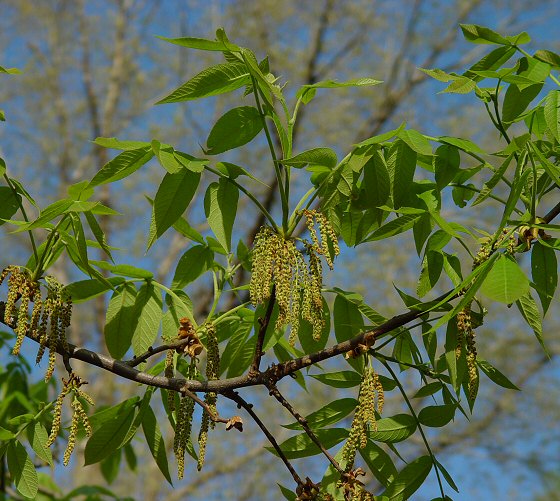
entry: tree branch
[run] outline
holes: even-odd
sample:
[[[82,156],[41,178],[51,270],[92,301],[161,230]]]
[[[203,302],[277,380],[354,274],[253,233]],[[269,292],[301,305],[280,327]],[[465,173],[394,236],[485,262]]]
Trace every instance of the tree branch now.
[[[249,373],[251,375],[258,375],[261,360],[263,355],[263,346],[264,340],[270,321],[274,307],[275,301],[276,300],[275,291],[276,287],[273,286],[264,318],[259,318],[260,327],[259,330],[256,343],[255,354]]]

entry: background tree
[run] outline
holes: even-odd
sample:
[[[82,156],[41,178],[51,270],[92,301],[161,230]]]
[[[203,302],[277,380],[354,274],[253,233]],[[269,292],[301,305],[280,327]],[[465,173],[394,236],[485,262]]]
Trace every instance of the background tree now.
[[[104,3],[91,10],[75,2],[46,2],[39,8],[4,1],[5,23],[17,27],[20,38],[29,30],[27,49],[11,51],[18,58],[29,54],[30,68],[3,86],[5,107],[11,129],[6,128],[3,155],[16,175],[44,202],[64,194],[68,184],[92,175],[108,160],[106,150],[84,141],[101,135],[146,139],[145,123],[160,123],[153,135],[186,151],[196,151],[196,144],[205,138],[213,121],[206,116],[219,117],[232,103],[221,97],[209,104],[148,111],[145,98],[160,94],[205,62],[182,50],[171,60],[172,49],[141,41],[150,30],[169,36],[175,22],[177,35],[206,32],[194,26],[211,19],[211,26],[223,24],[232,38],[243,45],[266,48],[274,67],[286,69],[285,78],[295,85],[331,78],[344,79],[368,73],[387,82],[383,87],[343,94],[340,102],[327,108],[335,119],[325,119],[325,102],[332,103],[333,95],[319,94],[313,107],[302,107],[295,135],[295,145],[329,144],[342,152],[349,144],[397,125],[405,117],[411,127],[424,121],[413,117],[415,100],[432,107],[434,86],[422,86],[427,77],[413,68],[418,67],[464,68],[468,59],[451,64],[458,23],[490,14],[473,2],[438,11],[442,33],[435,33],[433,44],[420,37],[427,33],[433,34],[433,25],[425,14],[435,9],[429,2],[416,2],[403,8],[355,2],[315,2],[304,6],[287,3],[281,13],[264,3],[234,3],[232,13],[218,4],[207,10],[197,4],[177,19],[177,8],[170,3],[160,10],[157,3]],[[374,255],[348,252],[342,258],[349,263],[371,260],[382,264],[370,278],[377,285],[362,288],[367,301],[388,316],[403,309],[382,286],[384,280],[399,274],[398,284],[414,287],[412,248],[395,259],[392,241],[386,246],[376,246]],[[537,374],[547,363],[536,350],[533,365],[520,364],[510,351],[516,346],[526,357],[525,337],[512,347],[511,337],[489,339],[487,349],[495,349],[493,361],[517,383]],[[197,484],[187,483],[184,488],[188,493],[203,488],[205,479],[217,478],[223,486],[225,473],[258,476],[254,489],[270,488],[270,479],[262,473],[262,459],[250,462],[261,451],[259,438],[237,465],[212,464],[212,455],[207,471]],[[448,449],[462,437],[473,437],[477,446],[496,452],[488,443],[488,425],[503,429],[503,420],[511,421],[505,399],[489,406],[488,417],[448,436],[435,437],[435,448]],[[105,319],[105,303],[99,300],[94,318],[84,309],[84,321],[73,324],[72,339],[99,348]],[[108,190],[100,190],[101,200],[120,211],[136,205],[144,215],[143,188],[154,182],[147,170],[139,176],[127,195],[115,197]],[[153,256],[137,261],[149,269],[151,259],[160,264],[157,276],[164,283],[185,247],[184,238],[174,236],[171,247],[155,246]],[[111,244],[121,245],[135,239],[142,250],[144,237],[100,218],[100,222]],[[252,151],[231,155],[231,161],[251,166],[259,176],[265,144],[259,140]],[[23,98],[29,94],[20,90],[26,85],[35,86],[24,116],[11,111],[9,98],[17,91]],[[515,11],[497,10],[496,18],[503,18],[514,32],[515,21],[527,23],[521,4]],[[196,315],[200,316],[210,308],[209,288],[193,291]],[[113,379],[98,378],[91,392],[99,403],[113,403],[112,391],[101,393],[94,388],[109,388]],[[256,185],[253,189],[270,211],[278,202],[273,195],[277,191]],[[159,495],[160,482],[145,474],[146,481],[155,485],[139,487],[136,477],[128,481],[140,489]],[[201,230],[204,223],[199,204],[187,218]],[[410,14],[402,26],[395,26],[393,10]],[[65,283],[73,281],[65,264],[55,274]],[[22,250],[11,243],[6,249],[6,257],[21,255]],[[250,237],[255,234],[262,221],[257,221],[244,229]],[[434,111],[432,115],[444,117],[441,127],[449,127],[450,114]],[[461,135],[475,137],[487,134],[474,127],[472,136],[466,133],[463,121]],[[473,116],[471,123],[479,124],[477,115],[468,109],[462,113]],[[5,47],[23,46],[14,36]],[[309,394],[321,400],[319,385]],[[114,34],[104,51],[97,49],[107,42],[107,34]],[[121,475],[122,492],[131,492]],[[9,136],[17,125],[20,137]],[[438,123],[428,132],[438,134]],[[106,30],[109,18],[115,29]],[[534,444],[521,444],[522,451]],[[184,130],[193,130],[197,133],[185,135]],[[11,36],[7,26],[3,36]],[[383,30],[385,21],[391,30]]]

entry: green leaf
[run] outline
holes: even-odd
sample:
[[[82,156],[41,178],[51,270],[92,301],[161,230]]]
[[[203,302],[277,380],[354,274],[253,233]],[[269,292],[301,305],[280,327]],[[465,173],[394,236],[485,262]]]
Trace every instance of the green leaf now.
[[[142,428],[150,451],[159,469],[166,479],[172,486],[172,481],[170,476],[166,450],[165,442],[163,438],[154,412],[151,407],[146,408],[146,412],[142,421]]]
[[[477,205],[486,199],[491,193],[493,189],[503,177],[508,168],[511,161],[514,157],[513,153],[506,158],[499,168],[495,170],[490,180],[485,183],[480,193],[471,206]]]
[[[139,290],[134,303],[133,314],[136,320],[134,332],[132,338],[132,346],[135,355],[139,355],[146,351],[153,343],[157,336],[162,314],[162,304],[161,291],[157,289],[150,283],[145,283]]]
[[[109,258],[113,261],[111,250],[107,243],[105,235],[102,229],[97,220],[92,212],[88,211],[84,213],[89,226],[96,240],[99,244],[101,248],[107,254]]]
[[[424,155],[432,155],[432,148],[430,143],[423,134],[413,129],[406,129],[399,132],[397,137],[402,140],[414,151],[419,154]]]
[[[19,194],[15,193],[10,187],[1,186],[0,189],[0,225],[5,223],[4,219],[11,219],[13,215],[17,212],[20,206],[22,198]]]
[[[550,132],[555,139],[560,142],[560,92],[557,90],[551,90],[546,96],[544,108],[544,115],[546,123]]]
[[[101,269],[106,270],[114,274],[119,275],[135,278],[149,280],[153,278],[153,274],[151,271],[136,267],[131,265],[125,264],[119,264],[115,265],[104,261],[96,261],[92,260],[91,263]]]
[[[366,238],[363,242],[375,241],[385,239],[404,232],[413,227],[416,222],[420,219],[421,215],[415,214],[408,214],[396,218],[387,223],[376,230]]]
[[[305,418],[309,427],[312,429],[320,429],[338,422],[352,412],[357,407],[357,400],[350,398],[343,398],[329,403],[318,410],[311,413]],[[295,430],[302,429],[302,425],[298,422],[295,422],[288,425],[283,425],[284,428]]]
[[[451,182],[452,182],[459,170],[460,162],[460,157],[457,147],[447,144],[443,144],[436,149],[434,160],[434,167],[436,183],[438,189],[441,190]]]
[[[418,417],[419,422],[424,425],[430,427],[442,427],[448,424],[454,417],[457,406],[454,404],[448,404],[446,405],[438,405],[428,406],[420,410]]]
[[[256,107],[244,106],[230,110],[220,117],[213,127],[207,140],[207,149],[205,153],[211,155],[215,155],[238,147],[248,143],[259,134],[263,127],[263,121]]]
[[[296,99],[301,97],[304,104],[308,104],[313,98],[315,94],[315,89],[320,88],[333,88],[352,87],[371,86],[380,84],[383,82],[369,77],[364,77],[341,82],[336,81],[334,80],[326,80],[302,86],[296,93]]]
[[[106,314],[106,319],[104,331],[105,342],[110,354],[116,359],[121,359],[125,354],[131,345],[136,323],[136,313],[134,308],[137,292],[133,283],[126,283],[115,292],[109,302]]]
[[[53,220],[57,217],[65,213],[65,212],[74,201],[66,199],[60,200],[53,203],[42,210],[38,218],[32,222],[21,226],[15,230],[15,234],[19,232],[37,228],[42,228],[47,227],[49,222]]]
[[[527,86],[518,86],[510,83],[505,95],[502,107],[502,120],[507,123],[512,122],[521,115],[540,92],[543,86],[542,82]]]
[[[416,166],[417,155],[415,151],[408,146],[403,140],[397,139],[392,145],[389,150],[387,158],[387,165],[391,181],[393,204],[395,209],[407,204],[409,198],[413,187],[413,178]]]
[[[341,295],[337,295],[334,302],[333,311],[333,319],[335,336],[338,343],[348,340],[355,336],[360,332],[364,330],[364,324],[362,315],[357,305]],[[353,368],[361,372],[363,365],[363,358],[355,359],[350,358],[346,360]]]
[[[331,386],[337,388],[348,388],[358,386],[361,382],[362,378],[360,374],[354,371],[338,371],[340,372],[327,373],[323,373],[315,375],[310,375],[315,379],[326,385]]]
[[[236,215],[239,193],[238,189],[226,179],[221,178],[218,183],[214,183],[210,184],[206,192],[204,203],[205,212],[209,225],[217,239],[224,249],[230,252],[231,246],[231,237],[234,220]]]
[[[460,24],[461,29],[466,40],[467,40],[473,43],[484,44],[489,44],[510,45],[510,41],[489,28],[471,24]]]
[[[560,69],[560,55],[550,51],[546,50],[538,50],[534,53],[533,57],[538,60],[546,63],[552,66],[556,69]]]
[[[152,158],[154,154],[150,146],[137,149],[127,150],[117,156],[106,164],[98,171],[90,182],[88,186],[92,187],[117,181],[129,176],[145,164]]]
[[[102,137],[98,137],[92,142],[102,147],[120,150],[136,150],[150,147],[150,143],[141,141],[123,141],[118,139],[114,137],[108,138]]]
[[[330,312],[328,304],[323,297],[323,308],[322,315],[324,324],[319,340],[316,341],[313,337],[313,329],[311,324],[306,320],[301,319],[298,334],[298,339],[300,340],[301,346],[305,353],[313,353],[324,349],[327,343],[331,329]]]
[[[431,470],[432,466],[432,460],[430,456],[423,456],[406,465],[398,474],[394,480],[378,498],[389,501],[399,501],[409,499],[416,490],[421,486]]]
[[[516,48],[509,46],[501,46],[493,50],[471,66],[463,75],[476,81],[482,80],[482,77],[477,76],[474,72],[489,70],[494,70],[503,66],[516,52]]]
[[[0,66],[0,73],[13,74],[20,74],[21,72],[19,69],[15,68],[6,68],[2,66]]]
[[[389,173],[381,150],[375,150],[371,158],[367,161],[363,167],[363,180],[362,187],[365,192],[365,201],[370,208],[375,208],[387,203],[391,190]]]
[[[43,425],[38,421],[27,427],[27,434],[30,445],[40,459],[41,459],[51,466],[54,466],[52,454],[50,449],[47,445],[49,435]]]
[[[200,179],[200,174],[184,168],[173,174],[167,173],[163,179],[154,198],[152,218],[150,228],[147,249],[169,228],[180,218],[190,203],[197,189]]]
[[[433,382],[427,384],[423,386],[416,392],[412,398],[424,398],[432,395],[442,390],[442,383],[438,382]]]
[[[413,416],[406,414],[398,414],[388,418],[382,418],[377,421],[377,431],[370,430],[368,434],[369,438],[375,441],[390,443],[396,443],[404,440],[415,432],[417,424]]]
[[[102,473],[103,477],[108,484],[112,484],[117,477],[119,472],[122,455],[122,449],[119,449],[113,453],[103,460],[100,465],[100,469]]]
[[[548,350],[545,345],[543,335],[542,320],[536,303],[529,291],[527,293],[520,297],[516,304],[522,315],[525,320],[532,329],[544,352],[550,357]]]
[[[489,298],[499,302],[510,304],[514,302],[529,291],[529,281],[524,273],[517,263],[511,258],[504,255],[500,255],[492,267],[481,286],[480,291]]]
[[[316,455],[322,453],[319,448],[309,437],[306,433],[301,433],[284,441],[280,446],[287,459],[296,459]],[[315,431],[315,435],[326,449],[330,449],[344,440],[348,435],[348,430],[339,428],[331,428],[327,429],[320,429]],[[269,451],[276,455],[276,451],[271,447],[264,447]]]
[[[449,93],[466,94],[472,92],[476,87],[476,82],[467,77],[461,76],[459,77],[455,77],[453,81],[442,91],[439,93]]]
[[[38,491],[38,478],[36,470],[23,445],[18,441],[10,441],[7,450],[7,461],[9,470],[15,485],[19,493],[28,498],[34,499]]]
[[[417,291],[418,297],[422,298],[424,296],[434,287],[440,278],[443,267],[443,256],[440,252],[432,251],[427,251],[422,262],[422,267],[417,286]]]
[[[478,357],[477,358],[476,362],[478,366],[488,377],[492,381],[496,384],[504,388],[516,390],[520,391],[520,389],[513,383],[502,373],[487,361]]]
[[[543,308],[543,316],[548,310],[551,302],[554,296],[558,281],[557,260],[555,251],[549,247],[542,245],[538,240],[532,247],[531,259],[532,277]]]
[[[161,36],[156,36],[156,37],[169,43],[193,49],[198,50],[211,51],[228,52],[234,50],[240,50],[240,48],[230,43],[226,44],[220,40],[213,40],[191,37],[168,38]]]
[[[89,439],[85,447],[84,455],[85,459],[85,466],[93,464],[101,461],[110,455],[120,447],[126,436],[135,416],[135,407],[130,407],[127,412],[120,413],[114,418],[103,423],[92,435]]]
[[[365,448],[359,450],[360,454],[364,460],[370,471],[373,475],[383,486],[387,487],[396,477],[398,473],[396,467],[388,454],[380,447],[371,440],[368,440]]]
[[[181,257],[178,262],[173,279],[171,289],[182,289],[212,267],[214,254],[207,246],[199,245],[195,245],[186,251]]]
[[[242,87],[250,83],[251,79],[250,74],[245,63],[235,62],[215,65],[204,70],[182,85],[156,104],[171,103],[197,99],[229,92]]]
[[[132,409],[133,411],[140,401],[140,397],[136,396],[127,399],[120,403],[109,407],[105,407],[98,410],[88,418],[94,431],[100,428],[105,423],[113,420],[119,416],[127,413]]]
[[[332,169],[336,166],[338,162],[336,153],[331,148],[321,147],[307,150],[292,157],[287,159],[281,160],[280,163],[298,168],[302,168],[309,164],[310,165],[321,165]]]
[[[473,142],[467,139],[463,139],[454,137],[445,136],[441,136],[436,139],[441,143],[453,145],[464,151],[470,153],[485,154],[487,153],[483,150]]]

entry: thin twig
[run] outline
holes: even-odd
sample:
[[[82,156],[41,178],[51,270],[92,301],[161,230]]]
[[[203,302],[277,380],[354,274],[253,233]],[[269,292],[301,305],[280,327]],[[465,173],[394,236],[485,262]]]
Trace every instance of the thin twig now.
[[[298,486],[304,487],[305,485],[281,449],[275,438],[253,410],[253,406],[246,401],[235,391],[229,391],[223,394],[226,397],[237,403],[239,408],[243,408],[260,428],[271,444],[280,458],[284,463]]]
[[[281,405],[287,409],[298,422],[312,441],[318,446],[321,451],[337,471],[342,475],[347,475],[344,470],[336,460],[322,444],[316,435],[311,429],[308,424],[308,421],[300,414],[294,408],[279,391],[276,385],[271,383],[267,385],[270,395],[274,397]]]

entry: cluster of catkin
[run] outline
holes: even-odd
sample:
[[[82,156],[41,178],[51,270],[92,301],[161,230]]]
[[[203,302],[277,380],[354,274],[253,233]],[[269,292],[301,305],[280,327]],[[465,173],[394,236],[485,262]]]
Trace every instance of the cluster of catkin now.
[[[39,282],[33,281],[30,277],[29,270],[18,266],[9,266],[0,273],[0,284],[8,277],[8,293],[4,313],[4,322],[8,325],[15,325],[16,341],[13,350],[13,355],[18,355],[25,336],[29,334],[41,343],[35,362],[40,362],[46,349],[49,348],[49,360],[45,376],[47,382],[54,372],[57,346],[61,345],[64,350],[68,350],[66,331],[70,325],[72,310],[72,300],[65,292],[63,286],[52,276],[45,277],[47,296],[43,299]],[[29,310],[32,303],[31,314],[29,317]],[[18,299],[20,304],[16,306]]]
[[[328,265],[332,269],[334,257],[339,254],[339,247],[335,232],[326,217],[318,211],[304,211],[310,235],[311,242],[303,241],[307,261],[307,265],[303,252],[298,249],[294,239],[285,238],[268,227],[261,227],[255,238],[253,253],[252,273],[250,283],[250,300],[255,306],[270,299],[274,285],[275,297],[278,305],[279,313],[276,323],[276,329],[291,323],[289,342],[294,345],[299,330],[300,318],[309,322],[312,327],[313,338],[319,340],[324,326],[322,288],[322,264],[319,256],[323,256]],[[318,234],[315,226],[319,228]]]
[[[184,458],[187,447],[191,447],[191,437],[192,423],[195,405],[195,401],[187,395],[181,395],[179,406],[175,410],[175,393],[170,391],[168,395],[169,412],[176,411],[175,434],[173,449],[178,465],[178,476],[181,480],[184,475]],[[213,419],[217,414],[216,408],[217,396],[216,392],[206,392],[204,401],[206,405],[203,411],[198,439],[199,449],[197,468],[201,469],[204,465],[209,428],[213,429],[215,424]],[[179,339],[186,339],[188,342],[185,349],[176,351],[179,353],[189,355],[191,360],[186,377],[189,380],[197,379],[198,375],[197,362],[197,355],[201,352],[197,347],[202,345],[193,327],[187,319],[180,319],[181,326],[179,330]],[[206,377],[208,381],[218,379],[220,372],[220,359],[218,343],[215,328],[212,324],[205,325],[207,358],[206,363]],[[174,350],[168,350],[165,366],[165,375],[171,378],[174,374]]]
[[[80,423],[82,424],[87,436],[91,436],[92,430],[89,420],[80,398],[89,404],[94,406],[94,403],[90,396],[80,389],[81,385],[88,384],[82,380],[72,372],[68,380],[63,379],[63,388],[54,405],[53,420],[49,437],[47,442],[47,446],[51,446],[57,438],[61,426],[62,408],[63,402],[67,394],[72,393],[72,399],[71,406],[73,411],[67,446],[64,453],[63,462],[65,466],[68,464],[76,443],[76,439]]]
[[[377,431],[376,417],[375,412],[381,414],[384,403],[384,391],[378,375],[372,367],[365,367],[363,373],[359,391],[358,402],[355,412],[348,439],[343,448],[342,456],[346,463],[346,471],[350,471],[353,466],[356,454],[358,448],[364,448],[367,444],[367,432],[369,428]]]

